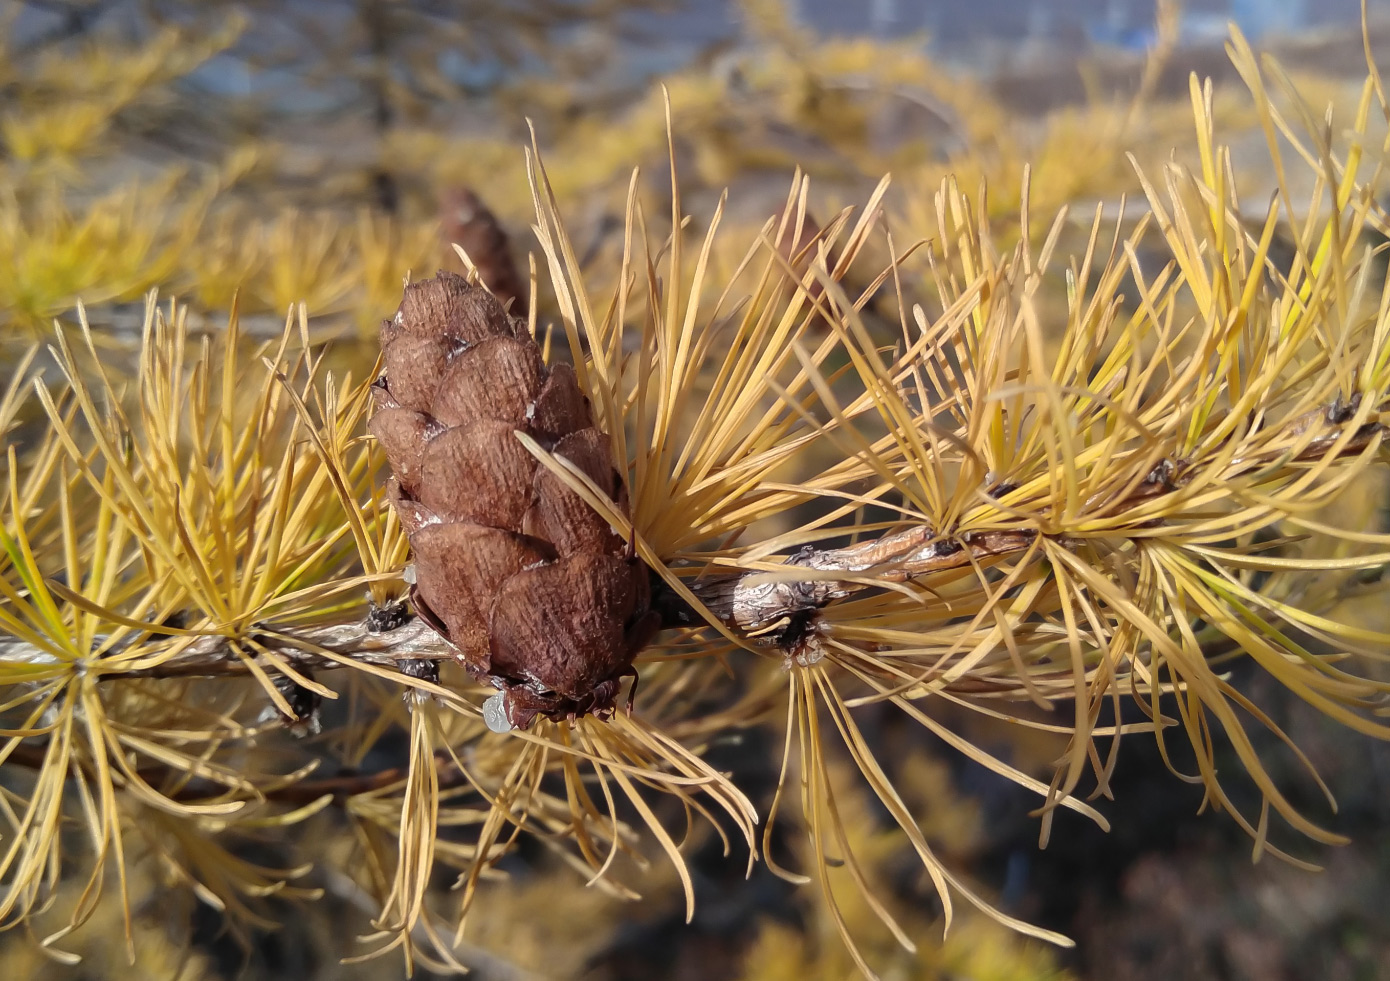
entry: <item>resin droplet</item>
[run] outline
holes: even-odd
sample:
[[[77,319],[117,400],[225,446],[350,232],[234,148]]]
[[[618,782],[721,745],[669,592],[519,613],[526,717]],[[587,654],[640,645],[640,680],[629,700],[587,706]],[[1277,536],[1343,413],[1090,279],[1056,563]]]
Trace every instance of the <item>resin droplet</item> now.
[[[493,695],[484,701],[482,708],[483,719],[488,728],[494,733],[504,733],[512,731],[513,727],[507,717],[503,694],[499,692]]]

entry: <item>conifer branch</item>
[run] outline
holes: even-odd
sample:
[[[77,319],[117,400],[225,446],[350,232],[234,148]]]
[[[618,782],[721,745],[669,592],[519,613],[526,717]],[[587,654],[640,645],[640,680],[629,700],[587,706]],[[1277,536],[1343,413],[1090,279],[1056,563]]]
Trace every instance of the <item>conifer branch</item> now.
[[[412,617],[390,629],[383,629],[370,613],[365,619],[303,627],[275,629],[252,635],[257,645],[299,671],[325,670],[341,666],[339,662],[319,653],[316,649],[331,651],[364,664],[393,668],[406,661],[451,659],[456,655],[446,642],[422,620]],[[250,657],[243,653],[247,638],[234,639],[220,634],[199,638],[167,660],[147,668],[111,673],[109,679],[212,677],[248,673]],[[52,666],[63,662],[50,653],[18,639],[0,637],[0,661]],[[269,667],[269,660],[263,657],[256,662]]]
[[[926,525],[914,525],[842,548],[818,549],[807,547],[788,559],[785,566],[806,569],[817,574],[800,580],[760,570],[707,578],[691,584],[691,592],[721,623],[746,636],[757,636],[879,583],[897,583],[1028,550],[1039,534],[1031,529],[983,531],[952,538]],[[454,660],[458,651],[430,625],[401,607],[371,611],[364,619],[302,627],[267,628],[251,635],[257,645],[301,672],[331,670],[342,663],[318,651],[323,650],[369,665],[396,669],[404,662]],[[246,639],[217,634],[195,640],[172,657],[151,667],[109,674],[109,679],[213,677],[249,673]],[[1348,423],[1355,407],[1354,400],[1306,415],[1287,424],[1286,431],[1295,437],[1320,424],[1331,425],[1330,431],[1313,437],[1282,461],[1285,466],[1321,460],[1345,434],[1340,424]],[[1190,476],[1183,460],[1163,459],[1115,510],[1122,511],[1181,488]],[[660,588],[653,602],[662,629],[694,626],[702,616],[675,593]],[[61,663],[54,655],[16,638],[0,637],[0,661],[41,665]],[[1387,428],[1377,421],[1360,425],[1336,455],[1347,458],[1364,452]],[[1229,480],[1278,462],[1270,453],[1232,458],[1223,479]],[[258,657],[255,663],[273,669],[271,658]]]
[[[1025,551],[1032,545],[1038,533],[1028,529],[975,532],[953,539],[926,525],[917,525],[843,548],[819,550],[807,547],[786,562],[821,574],[811,579],[772,579],[769,572],[741,573],[693,583],[691,590],[724,624],[751,635],[761,634],[791,619],[879,583],[900,582],[937,572],[969,566],[987,559]],[[1183,460],[1162,460],[1115,510],[1122,511],[1180,488],[1190,477]],[[1341,428],[1312,438],[1283,462],[1285,466],[1322,459],[1343,435]],[[1348,420],[1348,406],[1341,403],[1297,419],[1287,427],[1292,435],[1304,433],[1323,419],[1335,426]],[[1376,421],[1359,426],[1336,456],[1347,457],[1362,453],[1386,428]],[[660,609],[665,627],[697,624],[698,614],[672,594]],[[1233,458],[1223,478],[1230,480],[1277,461],[1265,454]]]

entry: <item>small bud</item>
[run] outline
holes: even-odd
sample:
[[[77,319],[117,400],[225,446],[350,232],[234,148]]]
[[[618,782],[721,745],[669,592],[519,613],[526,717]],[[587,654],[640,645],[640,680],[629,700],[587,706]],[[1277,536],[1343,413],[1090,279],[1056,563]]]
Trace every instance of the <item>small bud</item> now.
[[[428,659],[407,659],[397,662],[397,668],[404,677],[416,679],[435,685],[439,684],[439,667],[436,661]],[[422,704],[432,695],[409,685],[403,693],[403,698],[409,707],[414,708]]]
[[[262,724],[279,720],[291,734],[299,738],[317,735],[322,731],[322,722],[320,713],[322,698],[319,694],[302,686],[286,675],[277,674],[271,679],[275,688],[289,706],[294,715],[287,715],[274,703],[267,705],[262,711],[258,720]]]
[[[406,602],[400,601],[383,606],[373,606],[368,613],[366,620],[366,627],[369,632],[388,632],[398,628],[409,622],[413,616]]]

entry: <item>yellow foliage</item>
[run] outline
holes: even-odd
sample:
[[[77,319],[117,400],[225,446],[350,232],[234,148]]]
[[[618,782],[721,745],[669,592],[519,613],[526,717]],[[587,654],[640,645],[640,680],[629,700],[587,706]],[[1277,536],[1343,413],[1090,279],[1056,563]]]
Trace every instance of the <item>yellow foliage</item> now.
[[[218,981],[222,977],[209,956],[191,949],[185,939],[188,923],[178,923],[178,911],[187,909],[187,903],[149,903],[137,919],[138,928],[129,941],[121,903],[98,903],[91,927],[69,942],[69,954],[30,943],[0,943],[0,977],[38,981],[71,981],[77,962],[105,966],[99,977],[126,977],[165,981]],[[69,881],[58,888],[51,911],[33,926],[41,928],[45,922],[63,922],[81,901],[79,883]],[[150,867],[141,867],[131,874],[130,890],[137,895],[159,896],[166,887]]]
[[[0,119],[0,136],[6,156],[31,164],[45,160],[69,168],[81,157],[108,149],[102,140],[115,116],[141,99],[154,97],[161,85],[185,75],[233,43],[244,25],[235,17],[219,30],[195,35],[172,28],[162,30],[141,46],[120,48],[109,43],[88,43],[76,52],[67,50],[44,52],[31,62],[20,65],[12,54],[3,62],[8,108]]]
[[[854,787],[854,771],[842,764],[832,767],[836,802],[846,834],[845,848],[854,854],[869,886],[866,891],[842,881],[832,886],[833,900],[848,932],[861,941],[862,952],[884,981],[950,981],[959,977],[986,981],[1062,981],[1070,975],[1058,968],[1053,951],[1014,932],[974,909],[962,910],[944,937],[928,908],[905,899],[887,900],[894,891],[889,882],[894,869],[901,867],[904,844],[900,836],[881,827],[864,790]],[[854,977],[857,963],[840,939],[840,931],[825,899],[813,895],[807,898],[806,928],[797,931],[773,919],[764,921],[744,962],[741,977],[749,981],[807,981]],[[918,750],[902,760],[901,786],[930,799],[920,826],[934,842],[938,831],[958,840],[978,826],[978,819],[940,762]],[[905,935],[915,944],[915,951],[906,950],[883,931],[878,913],[872,908],[865,892],[888,904]],[[803,865],[811,866],[818,862],[807,841],[800,850]],[[947,852],[952,850],[948,841],[940,842]]]
[[[48,154],[65,164],[104,136],[112,120],[112,111],[109,105],[94,103],[65,103],[46,109],[40,109],[21,114],[10,112],[0,118],[0,137],[9,156],[21,161],[32,162]]]
[[[301,300],[319,317],[352,312],[352,321],[363,329],[374,328],[398,301],[393,299],[407,275],[431,272],[444,255],[435,222],[408,223],[359,210],[356,223],[343,222],[337,214],[286,209],[273,218],[262,218],[244,208],[229,208],[213,216],[195,248],[181,259],[179,279],[187,283],[194,301],[204,309],[226,309],[236,296],[242,311],[282,313]]]
[[[204,196],[176,193],[177,177],[148,184],[126,186],[82,205],[53,186],[21,200],[13,191],[0,197],[0,267],[7,271],[0,279],[0,331],[7,320],[23,328],[36,328],[81,300],[89,304],[135,300],[155,284],[177,279],[179,268],[196,237],[206,203]]]

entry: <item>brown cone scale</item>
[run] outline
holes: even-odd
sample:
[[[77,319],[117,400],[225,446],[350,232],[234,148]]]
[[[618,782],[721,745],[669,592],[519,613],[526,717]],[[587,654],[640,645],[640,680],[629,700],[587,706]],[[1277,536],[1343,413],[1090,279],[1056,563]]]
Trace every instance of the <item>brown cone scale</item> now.
[[[601,516],[535,460],[515,435],[519,430],[575,465],[622,508],[627,492],[611,458],[608,436],[596,428],[569,365],[547,366],[523,323],[510,317],[492,294],[444,271],[433,279],[409,284],[398,312],[381,330],[384,372],[375,389],[377,408],[369,427],[384,449],[394,475],[388,494],[412,543],[416,578],[412,596],[417,612],[452,644],[469,673],[499,690],[507,724],[525,729],[537,714],[556,720],[588,715],[611,716],[623,675],[634,675],[632,660],[653,629],[648,572]]]

